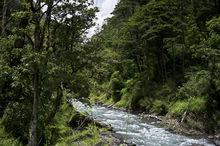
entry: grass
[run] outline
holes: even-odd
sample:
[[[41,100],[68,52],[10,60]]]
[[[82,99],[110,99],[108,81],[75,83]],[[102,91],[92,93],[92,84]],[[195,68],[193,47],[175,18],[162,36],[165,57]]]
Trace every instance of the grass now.
[[[206,101],[205,97],[192,97],[187,100],[180,100],[176,102],[170,107],[169,112],[170,113],[172,114],[170,115],[177,116],[181,116],[185,111],[193,113],[199,113],[205,110],[205,107]]]
[[[165,114],[167,113],[167,107],[168,109],[166,101],[164,101],[156,99],[152,104],[152,108],[150,110],[151,113],[155,113],[164,115]]]
[[[79,145],[92,146],[98,144],[100,141],[100,137],[99,133],[100,133],[99,129],[95,126],[93,125],[91,125],[84,130],[80,131],[72,130],[72,133],[71,134],[67,136],[62,138],[56,145],[57,146],[64,146],[68,145],[72,146]]]
[[[108,94],[102,93],[100,95],[90,94],[89,98],[90,102],[90,103],[95,104],[96,102],[107,103],[108,102],[107,95]]]
[[[74,116],[77,116],[76,112],[74,111],[72,107],[66,104],[65,106],[65,103],[62,107],[60,112],[58,112],[55,118],[54,124],[49,127],[47,127],[47,135],[46,135],[48,139],[46,140],[48,141],[47,145],[66,146],[76,146],[80,145],[87,146],[92,146],[96,145],[101,142],[100,136],[101,132],[108,129],[101,128],[97,126],[92,123],[87,126],[83,127],[83,129],[79,130],[71,128],[68,123]],[[108,143],[108,141],[105,142]]]
[[[0,123],[0,146],[21,146],[23,145],[19,142],[20,141],[12,137],[8,134],[5,132],[4,128],[1,124],[1,120]]]
[[[128,106],[128,101],[126,97],[122,97],[120,101],[119,101],[114,105],[117,107],[123,108],[127,108]]]
[[[195,112],[199,112],[205,110],[206,99],[203,97],[194,97],[196,98],[191,98],[189,102],[191,103],[189,103],[190,109],[191,111]]]
[[[170,115],[176,116],[180,116],[187,110],[189,105],[188,101],[184,100],[180,101],[175,102],[173,106],[172,105],[170,109],[169,110],[169,112],[172,114]]]

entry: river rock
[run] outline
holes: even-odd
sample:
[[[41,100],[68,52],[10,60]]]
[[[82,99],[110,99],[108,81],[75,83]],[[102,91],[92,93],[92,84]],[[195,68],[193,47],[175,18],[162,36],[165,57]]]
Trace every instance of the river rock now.
[[[214,139],[214,136],[213,135],[209,135],[208,138],[210,139]]]
[[[111,125],[103,124],[105,123],[100,123],[93,118],[90,117],[86,115],[79,113],[81,112],[75,112],[77,113],[73,116],[69,122],[69,125],[73,128],[78,130],[82,130],[87,126],[93,124],[101,128],[106,128],[110,131],[112,131],[112,129]]]
[[[220,133],[216,135],[215,134],[215,138],[220,139]]]

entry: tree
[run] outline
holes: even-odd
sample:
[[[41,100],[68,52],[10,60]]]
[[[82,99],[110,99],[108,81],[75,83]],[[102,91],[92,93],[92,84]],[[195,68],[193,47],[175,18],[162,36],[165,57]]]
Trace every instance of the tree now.
[[[205,129],[214,129],[217,121],[220,119],[219,112],[219,102],[217,98],[219,95],[219,64],[219,6],[219,1],[214,0],[150,0],[146,1],[138,0],[121,0],[117,5],[113,13],[114,17],[108,18],[99,35],[102,39],[102,43],[101,48],[105,54],[102,58],[109,58],[97,67],[100,70],[105,70],[106,66],[111,66],[107,69],[109,74],[101,86],[105,86],[108,81],[110,85],[125,84],[118,89],[116,93],[120,93],[121,99],[120,101],[115,100],[116,105],[128,107],[129,104],[133,109],[144,108],[145,110],[170,115],[178,119],[182,116],[180,121],[188,123],[190,126],[190,121],[202,121]],[[120,81],[110,77],[116,72],[121,75]],[[209,123],[199,117],[207,119],[207,117],[212,117]],[[112,54],[118,54],[117,58],[107,56],[115,56]],[[113,64],[110,59],[115,59]],[[114,88],[109,86],[110,90]]]
[[[9,73],[11,80],[9,87],[12,87],[12,94],[9,96],[15,96],[18,89],[19,89],[20,95],[16,98],[19,102],[12,100],[11,103],[16,103],[20,105],[25,104],[33,107],[28,109],[32,114],[29,125],[29,145],[34,146],[39,145],[39,140],[43,137],[45,125],[49,124],[59,109],[63,99],[63,91],[68,89],[70,93],[73,92],[74,77],[86,66],[88,66],[90,58],[90,54],[95,50],[90,50],[85,47],[83,40],[86,30],[93,25],[93,19],[97,10],[97,9],[90,6],[94,3],[90,1],[74,1],[70,2],[67,0],[51,0],[47,1],[39,0],[35,1],[30,0],[28,1],[22,0],[20,9],[7,16],[15,23],[10,25],[12,26],[9,34],[1,38],[1,44],[2,48],[1,61],[4,62],[3,67],[10,70],[2,70],[6,73]],[[23,40],[23,45],[15,46],[17,40]],[[10,116],[10,110],[8,110],[9,113],[3,118],[7,121],[7,116]],[[6,108],[18,108],[11,105]],[[13,58],[6,58],[7,54],[8,56]],[[31,101],[28,97],[33,97]],[[23,115],[27,118],[28,118],[28,115]],[[9,63],[13,61],[13,65]],[[3,123],[7,124],[3,119]],[[24,106],[20,106],[21,109]],[[46,109],[42,109],[43,106]]]

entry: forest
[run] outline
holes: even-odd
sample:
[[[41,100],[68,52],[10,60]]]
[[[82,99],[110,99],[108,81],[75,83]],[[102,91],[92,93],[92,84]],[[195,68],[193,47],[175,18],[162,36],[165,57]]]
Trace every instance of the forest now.
[[[76,99],[91,106],[97,104],[125,110],[131,112],[142,112],[162,118],[162,122],[166,125],[178,124],[178,128],[209,135],[219,135],[220,131],[220,0],[119,0],[110,18],[106,19],[104,25],[89,39],[86,34],[91,27],[95,25],[94,20],[99,9],[93,6],[94,2],[89,0],[1,0],[0,5],[0,111],[0,146],[13,145],[47,146],[54,145],[62,146],[69,145],[86,145],[100,145],[100,136],[107,128],[90,121],[88,125],[83,125],[81,129],[74,127],[80,118],[85,116],[78,113],[72,106],[70,100]]]

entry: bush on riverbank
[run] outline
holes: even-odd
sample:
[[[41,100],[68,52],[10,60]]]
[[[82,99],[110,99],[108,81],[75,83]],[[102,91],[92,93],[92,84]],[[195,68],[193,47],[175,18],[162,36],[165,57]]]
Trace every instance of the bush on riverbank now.
[[[118,4],[113,12],[114,16],[108,19],[102,30],[93,38],[101,37],[100,50],[103,60],[100,64],[96,66],[99,71],[101,70],[104,76],[102,81],[96,80],[101,85],[111,83],[113,81],[111,77],[116,71],[121,76],[120,81],[125,86],[118,88],[115,85],[114,91],[121,92],[121,101],[117,96],[110,97],[116,102],[115,106],[124,107],[128,109],[137,110],[163,115],[171,116],[181,122],[185,122],[191,125],[202,122],[206,130],[212,133],[219,129],[220,98],[220,66],[219,68],[220,58],[219,46],[220,38],[220,18],[218,9],[219,5],[212,1],[201,0],[196,2],[196,4],[178,0],[168,0],[158,1],[154,0],[146,1],[139,1],[121,0]],[[109,57],[112,54],[117,54],[117,56]],[[111,54],[105,51],[107,48]],[[104,90],[101,94],[107,94]],[[114,80],[115,83],[120,80]],[[107,91],[112,88],[106,88]],[[198,123],[197,119],[201,120]]]
[[[45,132],[46,143],[49,145],[65,146],[68,145],[95,145],[101,142],[101,133],[105,131],[108,131],[107,127],[103,127],[98,123],[91,119],[85,114],[80,113],[74,110],[72,106],[68,103],[67,104],[63,104],[63,105],[60,110],[56,115],[54,119],[50,125],[46,127],[46,134]],[[108,143],[108,141],[105,142]]]
[[[201,92],[197,92],[197,87],[192,87],[192,90],[188,89],[191,92],[184,92],[185,96],[189,96],[187,97],[181,98],[180,94],[184,95],[183,94],[183,90],[184,86],[175,91],[174,87],[174,83],[170,82],[162,86],[157,86],[157,90],[148,90],[148,94],[145,94],[146,91],[142,88],[143,84],[137,82],[137,80],[129,80],[123,84],[126,86],[121,90],[122,96],[120,101],[116,102],[110,98],[109,100],[104,92],[100,97],[96,97],[95,93],[91,99],[96,99],[97,102],[101,102],[108,105],[114,105],[116,107],[137,110],[141,110],[149,113],[153,113],[158,115],[171,116],[177,119],[178,122],[184,122],[190,129],[194,129],[204,131],[208,128],[206,124],[207,122],[205,113],[207,109],[207,97],[200,94],[194,97],[190,97],[191,93],[203,93]],[[201,82],[197,82],[198,86],[202,86]],[[151,97],[145,96],[142,95],[151,95]],[[217,118],[214,119],[218,122]],[[196,86],[193,82],[193,86]],[[213,127],[217,128],[217,125]]]
[[[201,113],[205,111],[205,107],[206,99],[203,97],[193,97],[187,100],[180,100],[176,102],[170,107],[169,112],[169,113],[175,117],[181,116],[185,113],[183,112],[188,112],[197,113],[195,114]]]
[[[40,125],[42,126],[40,127],[44,129],[44,133],[41,136],[41,141],[47,145],[52,145],[63,146],[76,144],[80,143],[82,145],[94,145],[99,143],[101,139],[100,140],[100,135],[102,131],[107,131],[107,129],[103,128],[98,127],[100,126],[95,125],[93,121],[91,121],[85,125],[80,125],[76,127],[72,127],[71,122],[72,120],[77,121],[76,119],[80,119],[81,116],[78,114],[68,102],[64,101],[62,105],[57,112],[55,116],[52,121],[47,121],[47,125]],[[20,146],[28,144],[26,142],[28,138],[28,136],[22,125],[15,125],[14,123],[24,124],[28,124],[28,122],[27,117],[23,116],[23,118],[17,116],[22,114],[17,114],[17,112],[7,112],[11,113],[6,116],[8,117],[4,117],[3,116],[4,120],[1,119],[0,124],[0,145],[7,146]],[[19,111],[24,111],[20,109],[26,109],[23,107],[17,107],[15,104],[12,109],[10,106],[10,110],[14,110],[18,108],[19,108]],[[18,118],[19,119],[23,120],[18,122]],[[81,119],[82,123],[85,120]],[[6,125],[6,119],[8,123]],[[13,117],[12,119],[9,117]],[[22,113],[25,114],[25,112]],[[85,116],[82,117],[85,118]],[[6,127],[7,129],[4,128]],[[8,131],[11,130],[10,132]]]
[[[3,146],[22,146],[22,142],[21,144],[18,139],[12,138],[14,137],[6,132],[5,131],[5,130],[1,123],[1,119],[0,121],[0,145]]]

